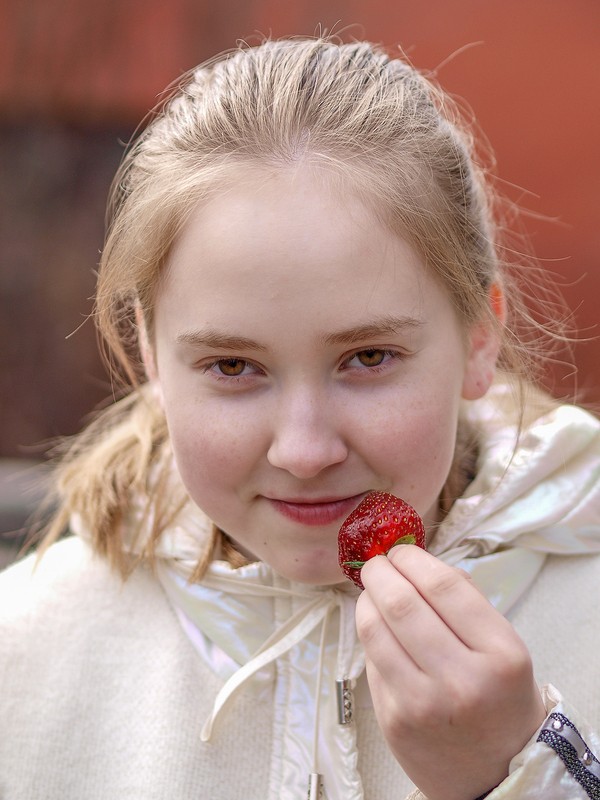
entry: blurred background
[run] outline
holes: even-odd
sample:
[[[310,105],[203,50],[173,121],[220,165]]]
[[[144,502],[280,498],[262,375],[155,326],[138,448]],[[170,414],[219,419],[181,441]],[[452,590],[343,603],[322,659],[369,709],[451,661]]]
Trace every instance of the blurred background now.
[[[466,99],[496,153],[498,173],[509,196],[530,211],[526,229],[541,264],[555,275],[582,334],[573,352],[576,368],[559,363],[548,371],[547,384],[560,396],[575,392],[583,402],[600,403],[600,342],[597,324],[600,289],[600,226],[597,219],[600,184],[600,5],[597,0],[216,0],[0,0],[0,199],[0,528],[5,531],[20,527],[25,509],[37,503],[37,463],[55,437],[76,433],[89,413],[111,394],[111,386],[99,357],[90,313],[95,270],[103,240],[105,202],[111,180],[127,141],[144,115],[158,102],[162,90],[185,70],[242,39],[254,44],[262,37],[332,31],[344,39],[363,38],[401,48],[418,68],[434,72],[447,91]]]

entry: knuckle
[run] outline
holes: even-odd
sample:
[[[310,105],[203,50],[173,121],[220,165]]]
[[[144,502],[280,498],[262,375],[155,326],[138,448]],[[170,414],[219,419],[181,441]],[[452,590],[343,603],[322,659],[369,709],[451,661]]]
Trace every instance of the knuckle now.
[[[414,698],[410,708],[410,723],[415,729],[422,730],[426,730],[439,722],[440,708],[438,703],[434,701],[433,696],[426,696]]]
[[[387,701],[378,708],[378,718],[380,725],[387,736],[397,740],[410,739],[413,732],[419,731],[419,736],[436,727],[439,722],[440,712],[440,707],[427,696],[417,695],[410,698],[405,698],[402,704]]]
[[[463,724],[470,724],[481,714],[482,708],[486,705],[487,695],[483,683],[474,680],[467,684],[464,682],[455,684],[452,691],[449,693],[453,710],[452,717],[454,721]]]
[[[414,597],[412,596],[412,592],[406,591],[397,591],[385,596],[382,600],[382,609],[384,618],[393,622],[400,622],[413,614],[415,609]]]
[[[456,569],[444,569],[431,574],[427,577],[427,592],[433,597],[443,597],[454,591],[459,583],[464,581],[464,577]]]
[[[403,707],[388,699],[385,703],[381,703],[377,708],[377,715],[380,726],[385,733],[395,739],[403,737],[406,733],[406,709]]]
[[[469,583],[474,584],[473,579],[471,574],[464,569],[459,567],[453,567],[456,574]]]
[[[520,643],[509,648],[505,648],[501,658],[495,658],[492,663],[492,668],[495,680],[506,686],[510,686],[520,684],[524,679],[529,679],[533,671],[531,656],[526,648],[523,644]]]
[[[454,717],[458,720],[468,719],[474,711],[479,707],[483,693],[476,673],[471,673],[467,680],[463,672],[456,673],[456,670],[446,670],[440,677],[440,705],[447,707],[449,716]]]

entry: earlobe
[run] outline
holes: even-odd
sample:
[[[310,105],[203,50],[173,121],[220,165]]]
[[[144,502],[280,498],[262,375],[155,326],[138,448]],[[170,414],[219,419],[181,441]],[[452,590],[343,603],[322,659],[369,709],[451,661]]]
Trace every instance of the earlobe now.
[[[463,379],[462,394],[463,399],[470,400],[476,400],[485,395],[494,380],[499,347],[498,335],[487,326],[480,325],[472,331],[470,339],[470,350]]]
[[[476,400],[485,395],[494,380],[501,343],[500,338],[500,331],[506,317],[506,305],[503,291],[498,283],[494,283],[490,289],[489,300],[490,308],[498,324],[494,324],[492,320],[487,319],[475,324],[472,328],[469,335],[469,348],[462,389],[462,398],[468,400]]]

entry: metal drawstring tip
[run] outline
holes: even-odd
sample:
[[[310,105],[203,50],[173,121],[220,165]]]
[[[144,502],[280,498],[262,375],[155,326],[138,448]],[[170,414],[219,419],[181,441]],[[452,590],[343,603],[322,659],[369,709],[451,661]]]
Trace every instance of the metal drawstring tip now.
[[[353,715],[352,704],[352,696],[351,681],[348,679],[336,680],[337,709],[338,711],[338,724],[343,725],[351,724]]]
[[[309,784],[308,791],[307,800],[320,800],[323,796],[322,789],[323,791],[322,782],[322,775],[318,773],[309,773]]]

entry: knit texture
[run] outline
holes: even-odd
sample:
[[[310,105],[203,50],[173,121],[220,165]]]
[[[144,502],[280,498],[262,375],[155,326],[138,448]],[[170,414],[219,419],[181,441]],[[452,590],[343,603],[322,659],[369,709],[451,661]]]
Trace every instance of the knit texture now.
[[[139,567],[125,584],[80,539],[70,539],[53,546],[32,575],[32,557],[6,571],[0,579],[0,793],[1,800],[82,800],[165,800],[188,800],[193,797],[209,797],[213,800],[262,800],[266,793],[272,727],[270,704],[248,692],[233,699],[231,711],[220,721],[211,744],[200,743],[200,731],[221,683],[203,664],[178,622],[158,582],[149,570]],[[599,557],[549,557],[537,583],[514,611],[512,620],[530,648],[539,680],[551,679],[582,716],[572,720],[578,727],[600,719],[600,695],[597,672],[600,619],[590,602],[600,586]],[[412,787],[388,751],[365,699],[357,707],[358,743],[366,800],[400,800]]]

